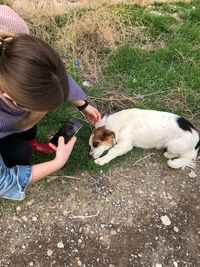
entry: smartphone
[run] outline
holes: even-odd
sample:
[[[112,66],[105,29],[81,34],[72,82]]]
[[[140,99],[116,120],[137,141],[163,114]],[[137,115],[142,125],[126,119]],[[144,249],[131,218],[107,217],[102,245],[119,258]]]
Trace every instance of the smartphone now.
[[[82,125],[81,123],[73,118],[71,118],[64,123],[64,124],[58,131],[50,140],[49,142],[55,145],[56,147],[58,144],[58,140],[59,136],[63,136],[65,140],[65,144],[66,143],[81,129]]]

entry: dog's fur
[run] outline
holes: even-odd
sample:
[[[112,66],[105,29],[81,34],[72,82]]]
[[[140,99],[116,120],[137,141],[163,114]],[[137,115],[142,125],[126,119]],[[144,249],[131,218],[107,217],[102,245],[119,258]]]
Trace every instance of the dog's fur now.
[[[95,125],[95,128],[90,136],[89,143],[91,149],[90,153],[95,160],[95,164],[103,165],[109,162],[113,159],[126,153],[133,149],[133,147],[147,148],[166,149],[164,156],[169,159],[167,163],[171,168],[183,168],[187,166],[194,167],[198,152],[200,148],[200,135],[190,122],[183,118],[171,113],[151,110],[133,109],[126,109],[108,116],[105,116],[99,123]],[[100,157],[106,150],[109,150],[107,154],[101,157]]]

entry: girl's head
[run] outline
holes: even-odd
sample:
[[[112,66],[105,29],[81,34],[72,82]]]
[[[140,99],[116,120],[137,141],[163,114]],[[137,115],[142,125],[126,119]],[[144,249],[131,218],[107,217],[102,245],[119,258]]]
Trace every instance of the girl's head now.
[[[69,92],[69,88],[66,70],[62,61],[57,52],[46,43],[36,37],[26,34],[20,34],[12,36],[0,35],[2,36],[0,44],[0,87],[1,91],[7,93],[16,104],[26,109],[34,111],[49,111],[54,109],[61,105],[66,99]]]

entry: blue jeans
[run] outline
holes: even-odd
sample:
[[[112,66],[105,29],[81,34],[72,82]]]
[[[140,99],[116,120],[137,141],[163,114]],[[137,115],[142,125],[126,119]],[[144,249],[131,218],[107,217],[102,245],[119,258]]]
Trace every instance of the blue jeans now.
[[[25,196],[24,190],[25,192],[25,190],[32,178],[32,173],[31,166],[23,166],[17,165],[15,166],[10,168],[5,165],[3,161],[1,154],[0,156],[0,197],[13,200],[23,200]]]
[[[31,180],[32,176],[32,172],[30,164],[32,155],[31,147],[27,141],[35,138],[36,132],[36,126],[31,129],[25,132],[17,134],[10,135],[1,139],[0,140],[0,197],[9,199],[14,200],[23,200],[25,196],[25,190]]]

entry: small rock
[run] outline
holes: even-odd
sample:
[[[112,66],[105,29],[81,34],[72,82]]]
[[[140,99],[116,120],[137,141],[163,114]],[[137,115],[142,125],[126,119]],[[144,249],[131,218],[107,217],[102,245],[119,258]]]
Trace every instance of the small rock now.
[[[178,227],[174,226],[173,230],[176,232],[180,231],[179,230]]]
[[[63,213],[64,216],[68,215],[70,212],[66,210],[64,210]]]
[[[29,266],[33,266],[33,262],[31,262],[30,261]]]
[[[112,235],[116,235],[118,233],[114,230],[111,230],[110,233]]]
[[[26,206],[28,206],[28,207],[34,204],[34,200],[33,199],[29,201],[27,201]]]
[[[54,252],[50,249],[48,249],[47,252],[47,256],[51,256],[53,253]]]
[[[85,87],[91,87],[91,83],[87,81],[84,81],[83,84]]]
[[[175,261],[174,260],[173,265],[176,267],[178,267],[178,263]]]
[[[19,206],[16,207],[16,211],[18,214],[21,210],[21,207]]]
[[[154,266],[158,267],[162,267],[162,264],[157,264]]]
[[[23,216],[22,219],[23,220],[26,222],[28,221],[28,218],[25,216]]]
[[[197,175],[192,169],[188,175],[191,179],[192,177],[193,179],[197,177]]]
[[[32,219],[35,223],[37,221],[37,217],[35,216],[33,216]]]
[[[77,262],[78,266],[81,266],[82,264],[82,263],[79,259]]]
[[[61,241],[57,243],[57,247],[60,248],[64,248],[64,245],[62,241]]]
[[[160,217],[163,224],[167,226],[168,226],[172,223],[171,222],[168,216],[166,215]]]

